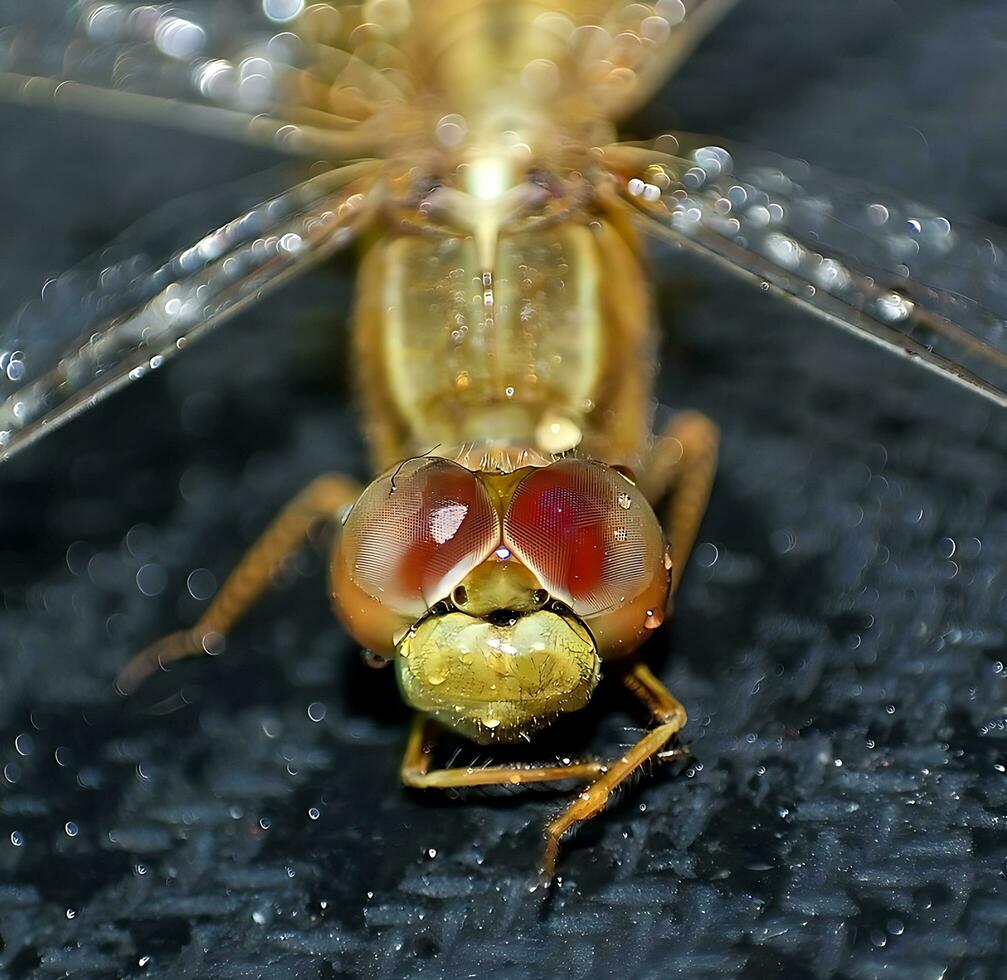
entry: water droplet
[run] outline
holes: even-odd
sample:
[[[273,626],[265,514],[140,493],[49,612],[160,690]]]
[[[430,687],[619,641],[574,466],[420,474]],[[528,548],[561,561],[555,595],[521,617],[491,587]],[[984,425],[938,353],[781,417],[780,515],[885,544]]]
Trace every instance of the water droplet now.
[[[446,674],[430,674],[427,679],[430,685],[434,686],[438,686],[442,684],[446,681]]]
[[[536,441],[540,449],[547,453],[560,454],[576,447],[582,440],[583,434],[579,425],[566,416],[554,415],[545,415],[536,428]]]
[[[73,821],[67,821],[64,828],[67,835],[72,838],[77,836],[79,832],[78,825]]]
[[[320,816],[320,810],[316,807],[313,806],[309,808],[308,813],[309,818],[313,821],[318,820]]]
[[[303,0],[262,0],[263,11],[268,19],[280,23],[294,20],[302,11],[305,5]]]
[[[372,669],[381,669],[388,666],[391,661],[389,658],[369,650],[365,649],[361,651],[361,656],[365,664]]]
[[[500,719],[496,718],[487,718],[484,722],[484,726],[489,729],[493,729],[497,728],[500,724]]]
[[[665,569],[669,571],[671,570],[673,565],[673,561],[671,552],[670,548],[666,548],[664,554],[663,561]]]
[[[307,709],[307,717],[313,722],[317,723],[322,721],[326,714],[326,705],[320,702],[312,702]]]
[[[459,145],[464,139],[467,132],[467,125],[463,116],[456,114],[449,114],[440,118],[435,127],[435,134],[437,139],[443,146],[451,148]]]
[[[11,832],[10,837],[11,844],[16,847],[22,846],[24,842],[24,835],[19,831],[16,830]]]
[[[204,601],[210,598],[216,590],[216,579],[212,572],[204,568],[197,568],[190,573],[187,579],[187,587],[191,596],[198,601]]]
[[[631,509],[632,501],[630,495],[624,492],[618,495],[618,503],[621,508],[625,510]]]
[[[644,626],[648,629],[657,629],[663,622],[664,618],[664,614],[662,610],[647,610]]]
[[[152,563],[147,563],[136,572],[136,581],[138,589],[147,597],[156,597],[162,593],[167,583],[167,573],[162,566]]]

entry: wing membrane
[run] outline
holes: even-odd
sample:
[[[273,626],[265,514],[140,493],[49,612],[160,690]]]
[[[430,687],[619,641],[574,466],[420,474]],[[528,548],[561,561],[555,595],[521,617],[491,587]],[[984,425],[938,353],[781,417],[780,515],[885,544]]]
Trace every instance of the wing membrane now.
[[[600,95],[609,115],[617,120],[637,109],[651,97],[658,86],[676,71],[699,43],[717,24],[738,0],[658,0],[644,5],[634,0],[608,0],[606,12],[598,21],[604,35],[588,34],[582,43],[585,55],[596,52],[596,59],[615,69],[600,77],[605,79]],[[588,58],[584,70],[585,75],[598,75],[598,66]]]
[[[653,234],[756,281],[839,326],[910,358],[1007,406],[1007,233],[975,222],[954,221],[927,207],[814,171],[805,164],[735,147],[697,145],[695,138],[676,135],[666,138],[668,154],[642,147],[620,146],[605,149],[606,158],[621,175],[640,174],[624,183],[625,194]]]
[[[0,459],[5,459],[49,429],[158,366],[171,354],[254,300],[323,259],[345,243],[369,214],[372,164],[365,162],[330,171],[239,212],[237,216],[179,248],[178,224],[167,227],[157,217],[136,227],[83,265],[46,283],[40,295],[0,330]],[[239,187],[238,197],[247,197],[253,186]]]
[[[342,159],[371,153],[375,139],[362,124],[396,87],[366,59],[373,53],[358,33],[351,46],[348,31],[360,22],[360,5],[338,2],[305,6],[291,0],[193,0],[177,5],[97,0],[0,0],[0,99],[132,118],[249,142],[266,143],[292,154]],[[341,115],[347,89],[354,92],[355,114]],[[324,93],[324,107],[311,106],[316,92]]]
[[[738,0],[656,0],[647,4],[634,0],[558,0],[542,25],[567,35],[576,69],[577,92],[611,119],[621,119],[650,99],[658,87],[675,72],[697,45]]]
[[[445,34],[463,24],[477,27],[459,42],[476,58],[481,29],[495,35],[507,31],[509,0],[462,0],[415,5],[403,0],[359,2],[344,0],[305,4],[292,0],[190,0],[182,4],[152,4],[131,0],[0,0],[0,98],[32,105],[46,105],[133,118],[245,141],[273,145],[288,153],[337,159],[374,154],[386,134],[381,109],[408,97],[431,69]],[[577,111],[619,118],[641,106],[737,0],[554,0],[535,20],[536,28],[562,37],[570,99]]]

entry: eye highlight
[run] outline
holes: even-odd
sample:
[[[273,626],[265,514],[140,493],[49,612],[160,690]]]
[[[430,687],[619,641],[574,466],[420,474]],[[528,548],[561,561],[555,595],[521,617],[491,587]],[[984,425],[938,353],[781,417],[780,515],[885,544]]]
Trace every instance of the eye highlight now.
[[[413,459],[371,483],[355,504],[342,529],[333,568],[333,591],[338,610],[364,646],[383,649],[393,647],[397,634],[409,626],[431,606],[447,596],[475,566],[487,558],[500,541],[499,520],[485,488],[473,473],[456,463],[440,458]]]
[[[655,575],[662,576],[663,539],[656,517],[640,491],[612,468],[581,460],[564,460],[533,471],[520,484],[513,497],[504,521],[504,540],[554,595],[570,605],[577,615],[588,617],[632,600],[653,585]]]

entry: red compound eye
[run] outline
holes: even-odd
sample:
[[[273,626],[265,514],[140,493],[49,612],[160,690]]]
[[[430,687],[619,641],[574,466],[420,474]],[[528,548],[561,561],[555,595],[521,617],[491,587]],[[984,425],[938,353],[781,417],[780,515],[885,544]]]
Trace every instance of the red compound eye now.
[[[507,544],[533,571],[554,596],[569,604],[577,615],[590,616],[636,598],[653,583],[655,575],[664,576],[662,564],[663,544],[660,529],[649,505],[636,488],[620,474],[606,466],[579,460],[564,460],[531,472],[517,488],[504,522],[504,534]]]
[[[401,631],[452,590],[474,566],[486,559],[499,542],[499,521],[484,487],[473,473],[447,459],[422,459],[411,460],[371,484],[356,502],[344,526],[332,570],[335,600],[344,618],[364,645],[380,650],[390,646],[387,636]],[[368,616],[377,617],[377,623],[363,623]],[[386,642],[379,644],[375,639],[379,634]]]

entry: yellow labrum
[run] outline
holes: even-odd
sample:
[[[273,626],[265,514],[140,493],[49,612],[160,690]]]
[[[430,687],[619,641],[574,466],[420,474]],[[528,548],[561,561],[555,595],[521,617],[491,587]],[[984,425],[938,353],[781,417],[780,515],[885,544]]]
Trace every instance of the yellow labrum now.
[[[601,663],[588,630],[573,617],[542,610],[499,625],[458,612],[429,617],[403,639],[398,648],[397,668],[400,688],[406,701],[476,742],[513,741],[516,732],[527,733],[542,727],[562,713],[579,709],[587,703],[599,680]]]

